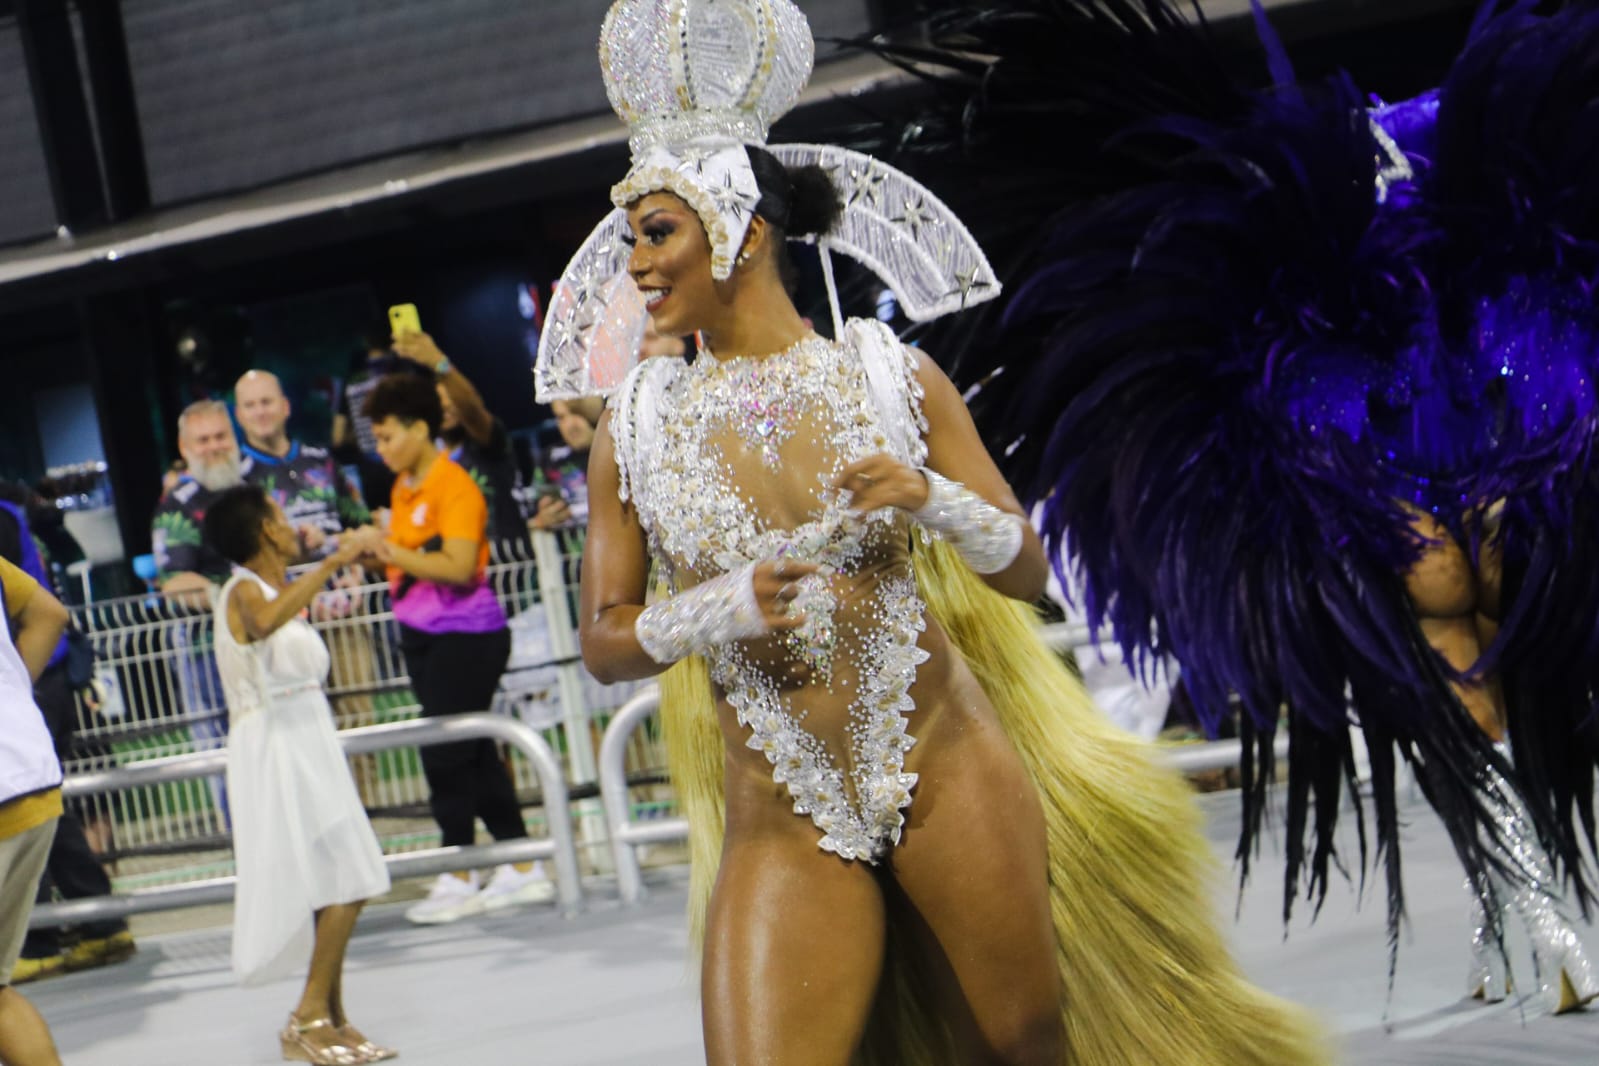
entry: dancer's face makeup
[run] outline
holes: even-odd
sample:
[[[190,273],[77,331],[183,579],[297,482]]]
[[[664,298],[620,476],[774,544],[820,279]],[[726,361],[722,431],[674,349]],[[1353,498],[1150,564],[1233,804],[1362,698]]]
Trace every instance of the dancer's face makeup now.
[[[707,327],[723,302],[711,273],[711,248],[705,229],[694,211],[674,193],[660,192],[644,196],[627,209],[634,242],[628,270],[644,297],[657,329],[664,334],[683,336]]]

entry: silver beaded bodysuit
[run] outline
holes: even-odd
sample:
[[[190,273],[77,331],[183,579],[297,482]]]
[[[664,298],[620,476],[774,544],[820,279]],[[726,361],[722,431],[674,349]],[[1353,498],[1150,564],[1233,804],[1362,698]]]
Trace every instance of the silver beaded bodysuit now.
[[[915,355],[877,323],[855,322],[840,344],[813,337],[776,356],[720,362],[705,352],[691,366],[669,359],[645,360],[620,389],[611,416],[624,500],[631,499],[657,558],[679,591],[754,561],[783,557],[819,564],[824,571],[802,580],[792,609],[805,612],[806,624],[793,632],[723,645],[709,653],[712,677],[749,733],[747,745],[765,755],[800,815],[808,815],[822,833],[820,846],[847,859],[875,861],[898,841],[917,775],[903,772],[905,754],[915,742],[905,730],[917,668],[928,656],[916,643],[926,623],[910,565],[911,519],[892,508],[859,519],[847,513],[848,498],[830,488],[849,463],[883,451],[918,467],[926,458]]]

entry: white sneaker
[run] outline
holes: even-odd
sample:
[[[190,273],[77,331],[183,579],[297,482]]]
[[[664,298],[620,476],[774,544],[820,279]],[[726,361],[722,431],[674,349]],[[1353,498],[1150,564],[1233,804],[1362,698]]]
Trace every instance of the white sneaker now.
[[[547,902],[555,897],[555,888],[537,865],[524,874],[509,863],[496,868],[493,877],[479,895],[484,911],[494,911],[526,903]]]
[[[419,902],[406,911],[406,919],[417,924],[445,924],[482,912],[484,908],[478,875],[475,871],[465,880],[449,873],[441,874],[435,880],[426,899]]]

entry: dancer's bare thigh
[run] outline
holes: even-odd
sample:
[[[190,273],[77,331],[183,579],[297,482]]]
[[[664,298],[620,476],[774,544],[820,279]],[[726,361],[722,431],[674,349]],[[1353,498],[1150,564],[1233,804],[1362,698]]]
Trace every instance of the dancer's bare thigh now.
[[[794,815],[791,801],[768,774],[742,774],[730,767],[728,782],[728,830],[708,920],[702,986],[705,1040],[709,1066],[846,1066],[861,1039],[882,971],[885,935],[883,899],[877,876],[868,864],[844,861],[818,848],[819,835],[809,818]]]
[[[954,1014],[968,1016],[980,1040],[963,1062],[1058,1066],[1062,1060],[1061,993],[1049,893],[1046,829],[1037,791],[971,675],[962,669],[947,709],[915,768],[920,777],[904,835],[890,862],[894,878],[952,970],[967,1009]],[[1097,886],[1083,885],[1071,890],[1093,892]]]

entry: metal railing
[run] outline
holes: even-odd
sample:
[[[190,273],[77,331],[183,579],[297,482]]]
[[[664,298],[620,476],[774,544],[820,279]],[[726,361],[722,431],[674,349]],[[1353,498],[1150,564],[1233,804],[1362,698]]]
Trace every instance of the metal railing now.
[[[96,708],[80,704],[74,755],[63,762],[68,777],[198,752],[221,751],[228,718],[211,647],[212,614],[209,608],[147,595],[92,603],[76,609],[78,624],[94,645],[103,703]],[[584,671],[576,653],[575,594],[581,539],[575,534],[538,534],[531,543],[508,542],[497,545],[486,576],[510,621],[512,653],[491,708],[537,729],[560,760],[572,794],[597,796],[595,754],[606,715],[631,695],[633,688],[601,686]],[[202,883],[231,872],[225,790],[218,773],[87,794],[73,803],[92,845],[111,869],[119,892],[182,882]],[[387,585],[338,579],[314,602],[309,619],[329,647],[332,670],[325,686],[337,727],[343,731],[416,718],[417,712]],[[428,788],[415,751],[383,750],[351,757],[351,772],[387,854],[436,847],[438,834],[429,817]],[[598,798],[573,802],[580,857],[586,872],[610,868]],[[646,732],[639,732],[629,750],[630,767],[638,778],[664,780],[664,756]],[[526,798],[540,788],[534,766],[514,752],[509,766],[518,792]],[[672,798],[663,787],[645,800],[652,809],[671,810]],[[543,812],[530,812],[530,828],[537,834]]]
[[[1060,653],[1073,652],[1094,647],[1099,643],[1090,627],[1086,623],[1062,622],[1042,626],[1039,631],[1041,640],[1053,650]]]
[[[113,714],[84,712],[79,738],[83,757],[67,761],[68,789],[81,816],[106,832],[108,858],[119,861],[117,914],[229,899],[228,827],[218,782],[225,767],[225,708],[209,654],[211,613],[152,596],[89,604],[79,610],[79,622],[96,646],[99,670],[113,692]],[[511,621],[513,652],[495,706],[510,715],[474,716],[537,739],[540,755],[515,741],[514,779],[524,795],[536,788],[547,798],[559,792],[560,817],[547,805],[551,837],[563,835],[559,851],[577,849],[590,873],[614,868],[624,900],[642,895],[638,846],[685,839],[687,828],[664,777],[664,755],[656,731],[639,729],[658,706],[655,686],[600,686],[583,670],[577,651],[574,605],[581,536],[535,533],[529,545],[499,545],[488,576]],[[326,687],[363,801],[380,823],[379,834],[393,875],[410,876],[455,869],[462,864],[515,861],[550,853],[551,841],[500,844],[460,851],[435,847],[417,823],[427,815],[427,789],[412,747],[446,722],[417,720],[386,586],[345,581],[323,594],[311,612],[312,622],[329,646],[334,669]],[[1237,766],[1242,751],[1236,740],[1173,749],[1170,761],[1185,773]],[[1082,623],[1044,626],[1042,637],[1055,650],[1092,654],[1097,637]],[[36,925],[79,919],[102,899],[39,907]],[[608,721],[609,710],[637,691]]]
[[[636,903],[644,894],[641,869],[636,849],[640,845],[687,840],[689,827],[685,818],[655,819],[642,824],[632,819],[624,760],[628,741],[634,730],[659,709],[660,689],[652,683],[628,701],[612,718],[602,739],[598,768],[601,794],[619,894],[624,903]]]
[[[553,858],[558,905],[568,917],[581,910],[583,895],[565,777],[551,747],[536,731],[522,723],[501,715],[472,714],[366,726],[339,732],[339,740],[349,756],[483,738],[506,742],[524,755],[538,776],[550,836],[469,847],[443,847],[384,857],[392,877],[422,876],[492,864]],[[37,906],[29,923],[31,927],[120,917],[140,913],[229,901],[233,897],[236,877],[227,876],[112,896],[81,899]],[[216,750],[184,754],[74,775],[66,779],[62,789],[67,798],[210,777],[226,771],[226,751]]]
[[[1195,774],[1235,768],[1242,763],[1243,743],[1235,738],[1159,748],[1168,765],[1185,774]],[[1040,635],[1045,644],[1057,652],[1082,654],[1098,647],[1104,642],[1086,623],[1066,622],[1042,626]],[[1279,732],[1272,746],[1277,759],[1286,758],[1289,741],[1285,732]]]

